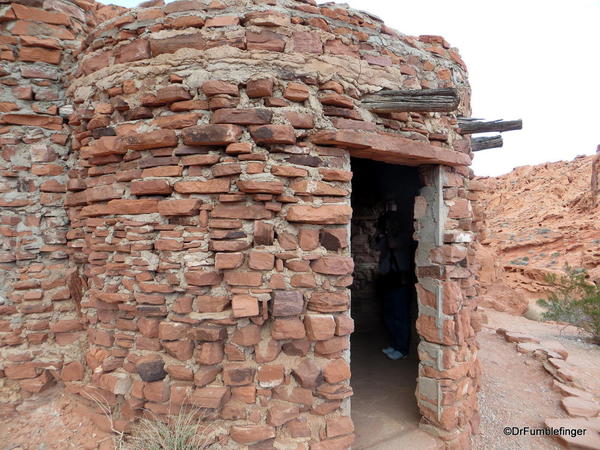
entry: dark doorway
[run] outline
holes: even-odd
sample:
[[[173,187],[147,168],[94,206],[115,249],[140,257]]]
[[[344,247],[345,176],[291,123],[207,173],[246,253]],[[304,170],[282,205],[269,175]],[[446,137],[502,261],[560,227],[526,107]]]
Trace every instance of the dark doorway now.
[[[353,212],[351,242],[355,267],[351,311],[356,327],[351,339],[351,363],[354,394],[352,401],[352,414],[356,429],[357,438],[353,449],[368,449],[393,448],[394,443],[404,435],[416,429],[420,418],[416,404],[415,391],[418,372],[417,335],[414,326],[417,314],[414,261],[417,243],[413,239],[415,198],[422,186],[418,168],[388,164],[364,159],[352,159],[353,182],[352,201]],[[391,360],[382,350],[402,340],[402,328],[397,321],[390,324],[390,319],[404,317],[403,322],[411,333],[407,359]]]

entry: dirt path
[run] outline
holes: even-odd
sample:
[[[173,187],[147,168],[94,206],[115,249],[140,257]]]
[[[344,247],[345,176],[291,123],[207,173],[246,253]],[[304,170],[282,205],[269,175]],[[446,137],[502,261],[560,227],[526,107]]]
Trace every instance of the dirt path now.
[[[515,316],[490,310],[486,312],[489,324],[480,332],[478,339],[481,347],[479,353],[484,372],[480,397],[481,420],[480,433],[473,438],[473,447],[478,450],[503,449],[559,449],[563,448],[555,439],[543,436],[504,436],[503,427],[543,427],[545,419],[549,417],[568,417],[560,405],[561,395],[550,388],[553,379],[544,369],[541,362],[529,355],[524,355],[517,352],[514,344],[509,343],[495,333],[497,328],[504,328],[511,331],[526,333],[542,340],[552,340],[560,342],[569,352],[568,362],[577,367],[577,382],[597,397],[600,397],[600,348],[586,344],[574,327],[565,328],[558,325],[531,321],[523,317]]]

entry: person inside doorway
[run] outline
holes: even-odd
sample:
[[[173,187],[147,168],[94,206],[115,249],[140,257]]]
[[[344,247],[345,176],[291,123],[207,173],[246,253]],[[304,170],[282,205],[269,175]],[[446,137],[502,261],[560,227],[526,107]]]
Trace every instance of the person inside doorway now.
[[[410,318],[411,284],[413,279],[411,257],[412,238],[411,227],[411,218],[406,216],[406,212],[399,210],[395,200],[388,200],[386,204],[385,211],[378,220],[377,229],[376,244],[380,253],[379,266],[379,290],[383,301],[384,321],[390,335],[390,346],[382,350],[389,359],[396,360],[408,357],[410,340]]]

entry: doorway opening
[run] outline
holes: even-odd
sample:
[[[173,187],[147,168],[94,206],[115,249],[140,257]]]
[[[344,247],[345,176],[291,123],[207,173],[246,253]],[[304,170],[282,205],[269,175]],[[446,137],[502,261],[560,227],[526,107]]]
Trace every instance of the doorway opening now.
[[[352,158],[353,179],[352,200],[353,213],[351,239],[355,267],[352,291],[351,313],[355,323],[355,331],[351,338],[351,364],[354,395],[352,399],[352,414],[357,436],[353,449],[392,448],[404,435],[417,429],[420,418],[415,395],[419,359],[417,354],[418,338],[415,327],[417,315],[415,256],[417,244],[413,239],[414,227],[414,203],[422,184],[418,168]],[[391,347],[408,354],[406,358],[392,359],[381,350]],[[407,332],[411,333],[408,345],[404,336]],[[399,353],[391,353],[394,358]]]

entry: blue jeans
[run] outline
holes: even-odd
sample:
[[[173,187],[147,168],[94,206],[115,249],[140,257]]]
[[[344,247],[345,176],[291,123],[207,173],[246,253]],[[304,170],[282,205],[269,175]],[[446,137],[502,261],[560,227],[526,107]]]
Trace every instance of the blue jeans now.
[[[384,318],[386,326],[391,336],[391,346],[404,354],[408,354],[409,350],[411,327],[410,314],[411,288],[408,284],[404,286],[390,287],[385,290],[383,294]]]

